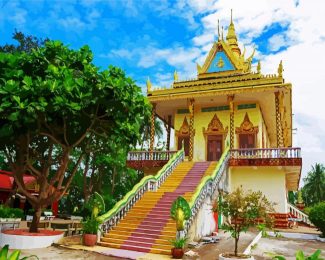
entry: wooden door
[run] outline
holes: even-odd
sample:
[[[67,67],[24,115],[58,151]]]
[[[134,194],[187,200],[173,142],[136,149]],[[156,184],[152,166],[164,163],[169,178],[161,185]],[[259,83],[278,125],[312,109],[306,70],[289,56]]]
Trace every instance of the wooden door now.
[[[210,161],[218,161],[220,158],[222,154],[222,136],[220,135],[211,135],[213,136],[208,136],[207,145],[207,160]]]
[[[185,156],[188,156],[189,154],[189,136],[181,136],[183,137],[178,137],[178,150],[181,150],[182,148],[182,143],[184,140],[184,146]]]

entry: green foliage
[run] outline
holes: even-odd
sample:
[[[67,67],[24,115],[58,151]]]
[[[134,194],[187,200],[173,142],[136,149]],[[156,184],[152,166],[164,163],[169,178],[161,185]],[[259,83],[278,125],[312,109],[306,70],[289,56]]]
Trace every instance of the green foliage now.
[[[186,243],[188,239],[185,237],[183,238],[176,239],[174,240],[170,240],[171,245],[175,248],[178,249],[184,249]]]
[[[3,45],[5,46],[0,46],[0,52],[7,52],[11,53],[18,52],[31,52],[32,50],[37,48],[43,46],[46,41],[48,41],[48,39],[42,40],[44,39],[38,39],[37,37],[29,35],[25,35],[21,32],[20,32],[16,30],[15,31],[12,38],[18,42],[18,45],[8,44]]]
[[[312,166],[312,170],[308,172],[308,174],[306,178],[304,178],[304,185],[302,189],[302,196],[304,201],[307,206],[310,206],[316,204],[320,202],[325,201],[325,168],[323,164],[320,164],[316,163],[315,166]]]
[[[23,218],[24,216],[23,210],[18,208],[11,208],[1,205],[0,206],[0,218]]]
[[[103,197],[98,193],[96,192],[94,192],[90,197],[87,203],[87,204],[88,209],[90,209],[92,213],[92,217],[95,218],[99,215],[97,214],[103,213],[105,210],[105,205]]]
[[[221,212],[225,216],[226,220],[222,227],[225,232],[229,232],[235,240],[235,248],[234,252],[237,257],[238,245],[239,238],[241,232],[246,232],[249,227],[258,225],[258,221],[264,222],[267,227],[272,226],[272,220],[269,216],[268,212],[269,213],[274,211],[273,204],[269,202],[265,196],[259,190],[258,192],[250,191],[244,192],[243,187],[239,187],[231,193],[225,195],[223,199],[220,203]]]
[[[97,234],[97,233],[100,229],[99,230],[100,224],[100,222],[95,218],[87,218],[87,220],[82,223],[83,227],[83,230],[85,234]]]
[[[191,215],[191,210],[188,203],[183,197],[179,196],[173,203],[171,207],[170,214],[172,218],[172,219],[176,221],[176,226],[178,231],[180,231],[184,230],[184,221],[189,219]]]
[[[262,237],[265,238],[270,236],[267,234],[266,225],[264,224],[259,224],[256,226],[259,231],[262,232]]]
[[[106,149],[114,143],[119,147],[126,147],[124,155],[131,145],[135,145],[140,137],[140,126],[150,113],[150,106],[146,98],[142,95],[141,90],[121,69],[112,66],[107,70],[100,71],[92,62],[93,56],[87,45],[78,50],[73,50],[57,41],[47,41],[43,47],[34,48],[29,52],[0,53],[0,151],[6,154],[6,159],[10,164],[17,184],[22,192],[36,209],[50,205],[52,201],[60,199],[67,191],[75,175],[81,167],[83,159],[91,153],[108,155],[114,149]],[[27,171],[37,178],[40,189],[51,186],[54,192],[42,193],[37,197],[30,193],[21,183],[22,175]],[[101,172],[98,168],[96,175],[100,179]],[[86,172],[86,177],[90,172]]]
[[[320,230],[322,234],[322,235],[320,236],[325,237],[325,202],[322,202],[317,204],[310,209],[309,216],[309,220]]]
[[[295,193],[294,191],[289,191],[288,194],[288,198],[289,202],[293,205],[295,205],[296,198]]]
[[[34,258],[38,259],[39,258],[35,255],[30,256],[26,257],[20,258],[19,257],[21,253],[21,250],[15,250],[9,255],[8,256],[9,251],[9,247],[10,246],[6,245],[4,247],[0,249],[0,260],[24,260],[30,258]]]
[[[321,250],[317,249],[313,254],[309,256],[305,256],[303,251],[301,250],[297,251],[296,254],[296,260],[323,260],[325,259],[320,257],[321,253]],[[267,253],[268,256],[272,257],[272,259],[282,260],[286,260],[286,258],[285,257],[281,255],[277,255],[273,253]]]

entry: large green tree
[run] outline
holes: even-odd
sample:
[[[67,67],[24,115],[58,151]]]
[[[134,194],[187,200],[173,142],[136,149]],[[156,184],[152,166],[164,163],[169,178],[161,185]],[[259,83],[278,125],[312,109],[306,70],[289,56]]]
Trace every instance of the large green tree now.
[[[302,189],[302,192],[304,201],[308,206],[316,204],[320,202],[325,201],[325,168],[323,164],[316,163],[308,173],[306,177],[304,179],[304,185]]]
[[[120,143],[135,145],[139,138],[140,123],[149,111],[149,104],[143,96],[139,87],[119,68],[111,67],[107,70],[101,71],[92,62],[93,56],[87,45],[78,50],[73,50],[56,41],[47,41],[44,47],[38,47],[29,52],[0,52],[0,150],[4,153],[12,171],[19,189],[27,198],[35,210],[35,214],[30,228],[30,232],[36,232],[42,209],[48,206],[54,201],[60,199],[67,191],[84,157],[92,151],[94,142],[100,143],[103,147],[112,138],[119,137]],[[40,188],[38,197],[29,192],[23,183],[23,176],[27,171],[34,176]]]

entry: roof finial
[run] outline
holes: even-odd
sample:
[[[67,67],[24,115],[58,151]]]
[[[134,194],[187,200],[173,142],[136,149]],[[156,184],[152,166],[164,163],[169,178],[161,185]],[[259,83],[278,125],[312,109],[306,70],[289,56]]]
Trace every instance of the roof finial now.
[[[150,79],[148,76],[146,84],[147,86],[147,93],[152,91],[152,85],[150,81]]]
[[[177,82],[179,80],[177,71],[175,69],[174,74],[174,81]]]
[[[233,19],[232,16],[233,18],[232,12],[233,10],[231,8],[231,24],[233,23]]]
[[[219,19],[218,20],[218,42],[220,39],[220,32]]]
[[[222,40],[224,40],[223,33],[223,25],[222,28],[222,37],[221,35]]]

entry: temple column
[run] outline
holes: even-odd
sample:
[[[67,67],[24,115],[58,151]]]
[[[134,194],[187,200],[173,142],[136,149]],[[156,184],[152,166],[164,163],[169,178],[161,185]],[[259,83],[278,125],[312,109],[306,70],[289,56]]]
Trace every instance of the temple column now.
[[[276,118],[276,127],[277,143],[277,147],[282,147],[284,146],[283,133],[281,121],[280,105],[279,94],[280,94],[278,91],[274,93],[275,95],[275,100]]]
[[[167,137],[166,148],[168,152],[170,149],[170,142],[171,126],[171,122],[172,116],[170,115],[168,115],[168,120],[166,125]]]
[[[190,117],[189,132],[190,136],[189,141],[189,161],[191,161],[193,160],[194,142],[194,99],[190,99],[189,106]]]
[[[150,152],[153,152],[154,147],[155,135],[155,117],[156,109],[156,105],[154,102],[152,105],[151,121],[150,124],[151,122],[150,133]],[[149,157],[152,157],[152,153],[151,156]]]
[[[233,99],[234,101],[234,95],[228,95],[227,99],[228,99],[230,111],[230,119],[229,123],[230,129],[230,149],[234,149],[234,130],[234,104]]]

